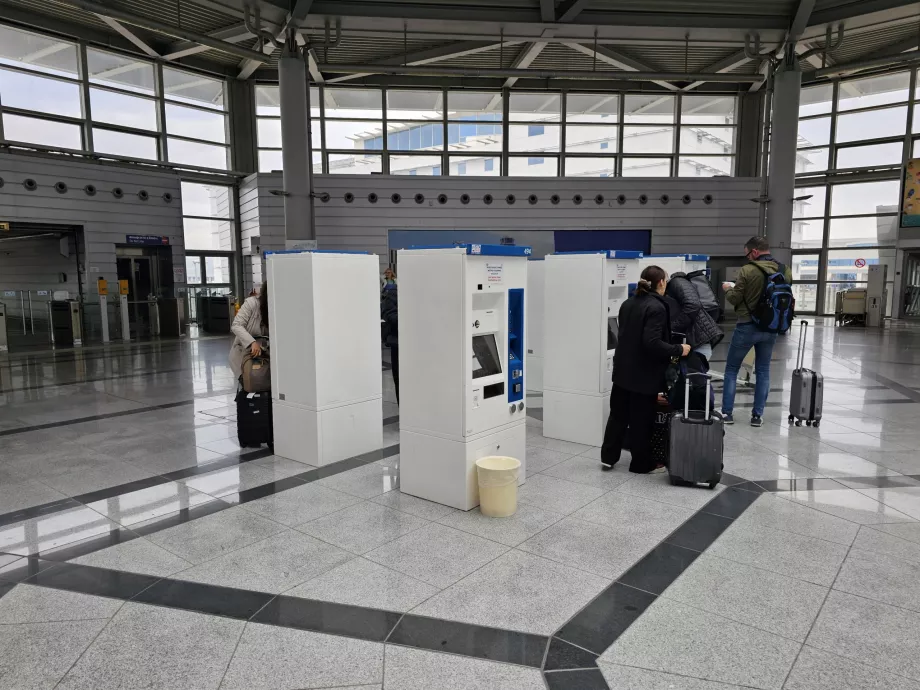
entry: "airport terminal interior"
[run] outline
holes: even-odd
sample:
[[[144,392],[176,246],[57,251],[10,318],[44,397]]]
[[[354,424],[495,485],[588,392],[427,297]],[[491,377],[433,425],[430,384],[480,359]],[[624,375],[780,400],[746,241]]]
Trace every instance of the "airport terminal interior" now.
[[[647,0],[0,0],[0,689],[249,690],[920,690],[920,303],[920,9],[904,0]],[[719,336],[688,344],[705,356],[660,364],[660,393],[648,440],[660,469],[635,474],[629,449],[611,469],[601,447],[624,369],[636,370],[629,306],[658,299],[641,293],[650,265],[687,285]],[[753,308],[738,295],[752,281],[751,248],[765,245],[779,269]],[[681,383],[700,358],[714,397],[684,415]],[[736,350],[755,336],[776,346],[757,362]],[[723,416],[723,391],[735,385],[732,425]],[[765,297],[779,325],[766,334]],[[642,454],[634,413],[629,446]]]

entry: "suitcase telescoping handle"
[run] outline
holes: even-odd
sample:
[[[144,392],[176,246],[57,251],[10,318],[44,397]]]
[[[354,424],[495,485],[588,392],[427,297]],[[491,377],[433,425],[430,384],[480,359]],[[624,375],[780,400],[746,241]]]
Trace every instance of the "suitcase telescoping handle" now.
[[[795,369],[796,371],[801,370],[804,362],[804,354],[808,323],[806,320],[802,320],[801,323],[799,344],[798,344],[796,365]]]
[[[689,414],[690,386],[690,376],[702,376],[706,379],[704,421],[707,422],[711,419],[710,400],[711,377],[708,373],[700,372],[688,372],[685,376],[685,395],[684,420],[691,421]]]

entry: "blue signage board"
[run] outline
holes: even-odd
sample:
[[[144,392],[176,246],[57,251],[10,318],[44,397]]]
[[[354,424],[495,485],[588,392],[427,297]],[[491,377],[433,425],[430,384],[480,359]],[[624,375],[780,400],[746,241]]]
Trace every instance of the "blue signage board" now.
[[[143,235],[126,235],[126,244],[130,245],[151,246],[169,246],[169,238],[165,236]]]

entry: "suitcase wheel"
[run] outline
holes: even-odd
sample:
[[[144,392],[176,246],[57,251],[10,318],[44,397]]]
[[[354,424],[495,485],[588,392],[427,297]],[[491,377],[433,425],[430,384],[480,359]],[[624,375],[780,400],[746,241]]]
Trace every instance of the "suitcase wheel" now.
[[[796,420],[795,422],[795,426],[800,427],[802,424],[801,420]]]
[[[795,419],[794,415],[789,415],[788,419],[788,423],[792,424],[795,420]]]
[[[811,420],[806,420],[806,426],[812,426],[812,424]]]
[[[819,421],[814,421],[812,425],[814,429],[819,427]]]
[[[675,486],[679,486],[683,484],[682,480],[675,476],[671,476],[669,477],[671,485]]]
[[[714,490],[715,487],[719,484],[719,480],[713,480],[708,483],[708,486],[709,490]]]

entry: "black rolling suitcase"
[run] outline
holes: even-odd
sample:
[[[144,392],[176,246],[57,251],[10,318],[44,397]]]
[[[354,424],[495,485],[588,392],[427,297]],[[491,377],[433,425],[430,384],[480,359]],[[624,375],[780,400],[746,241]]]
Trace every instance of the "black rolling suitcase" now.
[[[271,449],[273,446],[272,411],[272,403],[271,392],[264,392],[248,393],[241,387],[236,396],[238,441],[241,447],[257,447],[264,443],[268,444]]]
[[[722,416],[710,408],[710,379],[707,374],[688,372],[685,382],[684,410],[671,414],[669,436],[669,475],[672,484],[691,483],[707,483],[711,490],[721,481],[724,453],[724,428]],[[704,412],[689,410],[690,398],[690,376],[705,376],[707,383]]]
[[[804,419],[806,425],[818,427],[822,418],[823,396],[823,375],[812,370],[803,368],[804,352],[808,322],[802,320],[796,366],[792,376],[789,422],[799,427]]]

